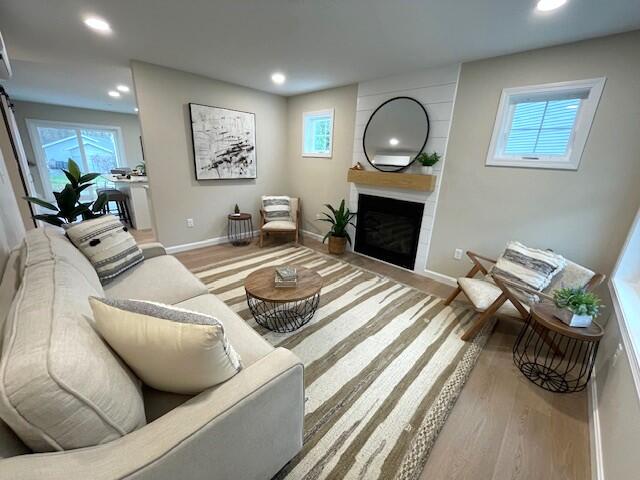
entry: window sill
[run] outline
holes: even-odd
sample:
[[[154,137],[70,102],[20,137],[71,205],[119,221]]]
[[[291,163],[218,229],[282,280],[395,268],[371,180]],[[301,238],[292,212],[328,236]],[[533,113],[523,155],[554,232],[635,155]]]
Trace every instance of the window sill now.
[[[332,158],[332,153],[306,153],[302,152],[302,157],[307,158]]]
[[[614,277],[608,284],[611,297],[622,340],[628,359],[637,394],[640,399],[640,284],[621,280]]]

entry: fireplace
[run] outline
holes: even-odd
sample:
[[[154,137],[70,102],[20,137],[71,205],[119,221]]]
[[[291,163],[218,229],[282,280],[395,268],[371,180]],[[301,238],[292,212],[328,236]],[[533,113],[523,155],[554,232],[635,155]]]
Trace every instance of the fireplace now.
[[[355,246],[355,251],[405,268],[413,270],[415,262],[424,207],[425,204],[375,196],[360,194],[358,201],[358,210]]]

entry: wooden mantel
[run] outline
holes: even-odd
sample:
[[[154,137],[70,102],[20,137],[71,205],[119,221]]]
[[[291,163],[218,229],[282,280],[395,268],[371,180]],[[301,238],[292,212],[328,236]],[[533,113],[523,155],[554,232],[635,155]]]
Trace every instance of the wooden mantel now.
[[[352,183],[376,186],[381,187],[406,189],[422,191],[434,191],[437,177],[433,175],[426,175],[396,172],[386,172],[363,170],[358,170],[348,169],[347,181]]]

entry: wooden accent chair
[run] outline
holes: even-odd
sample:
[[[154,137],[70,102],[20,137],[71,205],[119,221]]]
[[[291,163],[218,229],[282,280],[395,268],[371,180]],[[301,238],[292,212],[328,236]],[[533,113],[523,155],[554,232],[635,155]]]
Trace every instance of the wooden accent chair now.
[[[566,260],[566,265],[562,271],[555,275],[548,287],[541,291],[526,287],[495,274],[491,274],[491,268],[497,261],[468,250],[467,255],[473,262],[473,266],[466,276],[457,279],[458,286],[454,291],[445,301],[445,305],[449,305],[460,293],[464,293],[470,302],[473,308],[478,314],[471,325],[461,338],[466,341],[473,339],[489,319],[494,316],[517,319],[523,321],[528,318],[530,306],[524,298],[530,298],[530,301],[553,301],[553,292],[560,288],[583,288],[589,291],[594,289],[606,279],[605,275],[594,272],[576,263]],[[478,274],[482,274],[483,278],[474,278]]]
[[[265,212],[261,205],[260,212],[260,225],[259,246],[263,247],[263,237],[270,234],[283,235],[281,234],[289,235],[293,234],[295,243],[299,243],[300,230],[301,208],[301,202],[299,198],[290,197],[291,221],[278,220],[266,222],[265,217]]]

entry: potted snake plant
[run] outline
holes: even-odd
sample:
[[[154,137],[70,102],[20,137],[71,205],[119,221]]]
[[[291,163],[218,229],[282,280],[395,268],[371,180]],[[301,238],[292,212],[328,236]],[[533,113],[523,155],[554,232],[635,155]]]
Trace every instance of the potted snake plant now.
[[[329,241],[328,248],[330,254],[343,254],[345,250],[347,241],[351,246],[351,239],[347,229],[348,225],[355,226],[351,220],[358,214],[355,212],[351,212],[345,205],[344,198],[337,209],[329,204],[325,204],[330,213],[322,212],[325,217],[318,220],[332,224],[330,229],[323,239],[323,243]]]

